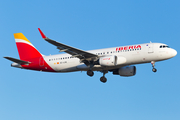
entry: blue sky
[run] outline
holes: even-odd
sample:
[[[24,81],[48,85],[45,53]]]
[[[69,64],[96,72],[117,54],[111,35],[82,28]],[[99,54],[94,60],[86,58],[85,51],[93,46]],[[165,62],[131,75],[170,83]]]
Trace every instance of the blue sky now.
[[[87,50],[143,43],[151,42],[158,42],[165,43],[179,52],[180,36],[180,1],[176,0],[128,0],[124,1],[118,0],[98,0],[85,1],[81,0],[71,1],[53,1],[55,0],[47,1],[39,0],[23,1],[19,0],[13,1],[8,0],[0,2],[0,14],[1,18],[0,25],[1,36],[0,45],[0,59],[1,63],[0,72],[0,119],[3,120],[57,120],[61,119],[66,120],[107,120],[111,119],[116,120],[157,120],[161,119],[166,120],[180,120],[180,98],[179,55],[171,59],[156,63],[157,73],[153,73],[151,64],[146,64],[136,65],[137,69],[137,73],[135,76],[126,78],[126,77],[115,76],[111,73],[105,74],[108,80],[106,84],[101,83],[99,79],[102,75],[100,72],[96,72],[92,78],[86,75],[86,72],[62,73],[46,73],[19,69],[10,67],[11,62],[3,58],[3,56],[9,56],[19,58],[14,39],[13,33],[22,32],[41,53],[46,55],[53,54],[58,54],[58,50],[52,45],[43,40],[40,35],[37,28],[40,27],[47,36],[55,40],[83,50]]]

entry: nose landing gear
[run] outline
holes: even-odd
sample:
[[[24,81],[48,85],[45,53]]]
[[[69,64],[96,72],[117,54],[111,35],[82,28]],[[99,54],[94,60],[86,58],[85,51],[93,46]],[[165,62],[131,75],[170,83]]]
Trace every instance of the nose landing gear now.
[[[153,67],[152,71],[155,72],[157,72],[157,69],[155,67],[155,61],[151,61],[152,67]]]
[[[157,72],[157,69],[155,68],[152,69],[153,72]]]

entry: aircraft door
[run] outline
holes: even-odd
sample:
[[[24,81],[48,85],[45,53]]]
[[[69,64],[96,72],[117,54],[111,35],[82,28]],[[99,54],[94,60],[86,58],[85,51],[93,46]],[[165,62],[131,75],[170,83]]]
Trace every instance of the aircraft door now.
[[[39,66],[42,67],[44,66],[44,61],[43,57],[40,57],[39,62]]]
[[[148,53],[153,53],[154,52],[153,49],[153,44],[151,43],[149,44],[148,45]]]

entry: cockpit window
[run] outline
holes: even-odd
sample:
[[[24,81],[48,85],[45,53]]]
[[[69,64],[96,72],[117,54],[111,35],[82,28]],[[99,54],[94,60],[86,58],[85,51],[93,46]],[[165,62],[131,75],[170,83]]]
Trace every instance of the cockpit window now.
[[[160,48],[171,48],[169,46],[165,45],[161,45]]]

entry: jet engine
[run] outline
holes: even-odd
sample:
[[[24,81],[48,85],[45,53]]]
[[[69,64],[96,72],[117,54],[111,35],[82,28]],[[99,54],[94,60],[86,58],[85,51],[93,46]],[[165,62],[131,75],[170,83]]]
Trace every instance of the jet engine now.
[[[104,56],[106,57],[101,57],[99,60],[99,64],[103,66],[115,66],[116,64],[116,56]]]
[[[124,64],[126,62],[126,58],[122,56],[105,56],[100,58],[99,59],[99,64],[103,66],[114,66]]]
[[[113,71],[113,74],[116,75],[125,76],[123,77],[134,76],[136,73],[136,67],[134,66],[126,66],[124,67],[123,67]]]

